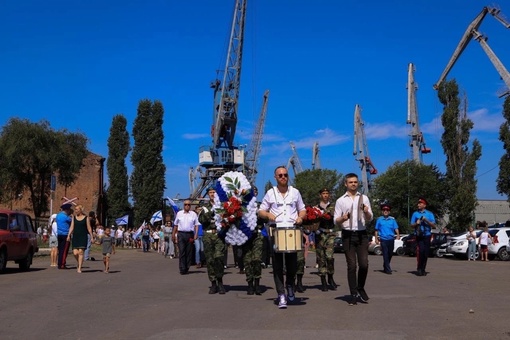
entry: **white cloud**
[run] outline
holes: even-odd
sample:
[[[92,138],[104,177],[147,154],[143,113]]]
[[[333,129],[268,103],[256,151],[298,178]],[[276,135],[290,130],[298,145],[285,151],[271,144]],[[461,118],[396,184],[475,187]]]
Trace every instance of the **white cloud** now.
[[[182,135],[182,138],[189,140],[200,139],[209,137],[209,134],[198,134],[186,133]]]
[[[367,140],[382,140],[390,138],[408,138],[410,131],[410,125],[401,125],[399,126],[394,124],[388,123],[383,123],[379,124],[365,124],[365,135]]]

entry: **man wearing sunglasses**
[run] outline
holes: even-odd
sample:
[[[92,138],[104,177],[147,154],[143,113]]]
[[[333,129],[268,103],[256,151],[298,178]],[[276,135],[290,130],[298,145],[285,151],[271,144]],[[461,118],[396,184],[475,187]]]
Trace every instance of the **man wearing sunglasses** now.
[[[294,225],[301,225],[306,214],[306,210],[300,192],[295,188],[288,185],[288,171],[285,166],[280,166],[275,169],[274,174],[277,183],[278,184],[268,191],[264,197],[259,209],[258,214],[260,218],[269,220],[269,223],[277,226]],[[273,273],[276,290],[278,294],[278,308],[283,309],[287,308],[287,299],[292,302],[295,298],[294,289],[294,285],[297,268],[297,253],[289,253],[273,252]],[[284,257],[285,259],[287,296],[285,290],[283,274],[284,270]]]
[[[191,201],[187,198],[184,202],[184,210],[178,211],[174,222],[173,239],[177,238],[179,253],[179,266],[180,274],[183,275],[187,274],[192,262],[192,245],[198,234],[198,217],[196,213],[191,210]]]
[[[391,206],[386,203],[381,205],[381,208],[383,215],[377,219],[375,227],[375,236],[374,236],[376,244],[380,244],[382,249],[383,257],[383,272],[387,274],[392,274],[392,270],[390,264],[392,257],[394,249],[394,243],[395,237],[399,240],[400,238],[398,225],[394,217],[390,216]]]

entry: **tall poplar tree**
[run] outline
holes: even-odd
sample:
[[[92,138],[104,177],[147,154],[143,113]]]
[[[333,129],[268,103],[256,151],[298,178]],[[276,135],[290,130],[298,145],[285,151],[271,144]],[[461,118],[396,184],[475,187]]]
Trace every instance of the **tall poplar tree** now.
[[[108,141],[108,149],[107,170],[109,181],[109,185],[107,193],[107,197],[108,211],[107,215],[109,221],[113,221],[118,218],[124,215],[130,210],[128,184],[128,173],[126,163],[126,158],[130,149],[130,145],[129,134],[127,130],[127,119],[122,115],[116,115],[113,118]]]
[[[161,102],[157,101],[153,103],[150,100],[146,99],[139,102],[137,113],[133,128],[134,145],[131,157],[132,164],[134,168],[130,180],[131,191],[134,204],[134,212],[135,226],[150,219],[153,213],[161,209],[162,203],[162,198],[165,187],[165,174],[166,168],[164,164],[162,155],[164,134],[162,128],[164,111]]]
[[[503,146],[505,153],[501,158],[499,162],[499,172],[497,180],[497,187],[498,193],[502,194],[507,196],[507,200],[510,204],[510,96],[507,96],[504,103],[503,110],[503,115],[506,121],[500,126],[499,139],[503,142]]]
[[[477,183],[475,176],[477,169],[476,162],[480,159],[482,149],[478,139],[473,140],[470,152],[468,144],[473,123],[467,116],[467,106],[461,113],[458,86],[455,80],[443,82],[438,91],[438,96],[440,101],[443,105],[443,113],[441,119],[444,130],[441,141],[446,157],[446,187],[437,190],[446,190],[448,197],[447,205],[449,214],[450,228],[457,231],[464,230],[474,222],[474,213],[477,203],[476,191],[477,187]]]

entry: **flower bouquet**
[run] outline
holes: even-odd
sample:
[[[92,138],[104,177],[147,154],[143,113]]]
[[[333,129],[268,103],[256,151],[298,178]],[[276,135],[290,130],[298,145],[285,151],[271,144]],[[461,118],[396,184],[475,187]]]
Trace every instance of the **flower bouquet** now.
[[[256,198],[254,195],[250,184],[243,173],[234,171],[226,173],[219,178],[215,188],[216,192],[213,208],[215,212],[215,222],[219,235],[225,235],[225,241],[230,244],[235,245],[242,245],[250,238],[257,225],[257,209]]]
[[[323,215],[321,210],[319,208],[310,206],[306,206],[306,215],[303,221],[303,225],[305,225],[305,229],[309,230],[310,231],[316,231],[319,227],[321,219]]]

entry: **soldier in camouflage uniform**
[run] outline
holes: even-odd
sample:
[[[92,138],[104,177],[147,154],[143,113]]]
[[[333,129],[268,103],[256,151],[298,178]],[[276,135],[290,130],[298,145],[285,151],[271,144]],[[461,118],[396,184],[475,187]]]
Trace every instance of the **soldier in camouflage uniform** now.
[[[306,290],[302,282],[302,278],[303,278],[306,261],[304,254],[306,248],[309,247],[309,236],[305,233],[303,233],[304,249],[298,252],[297,255],[297,267],[296,276],[297,280],[296,287],[296,291],[302,293]]]
[[[209,294],[214,294],[218,292],[221,294],[225,294],[225,290],[222,279],[224,274],[224,260],[225,244],[223,240],[218,236],[216,226],[214,222],[215,213],[213,209],[215,189],[211,187],[207,192],[209,199],[208,203],[204,205],[199,217],[199,221],[202,225],[204,233],[203,240],[208,276],[211,283]]]
[[[246,275],[246,279],[248,283],[248,289],[247,294],[250,295],[256,294],[257,295],[261,295],[260,284],[260,280],[262,272],[262,257],[264,241],[264,233],[266,233],[264,225],[266,221],[259,217],[257,220],[257,226],[249,240],[241,246],[244,265],[244,270]],[[258,195],[258,189],[254,186],[254,196]]]
[[[330,290],[336,290],[337,286],[333,278],[334,270],[334,240],[336,236],[336,231],[333,218],[334,214],[335,204],[330,202],[330,194],[329,189],[325,188],[319,191],[320,199],[320,203],[316,207],[322,211],[323,217],[320,222],[318,230],[316,232],[316,242],[317,246],[316,250],[316,254],[318,262],[318,271],[321,278],[321,291],[328,291],[328,285]],[[329,218],[325,217],[329,214]],[[327,275],[327,283],[326,280],[326,273]]]

